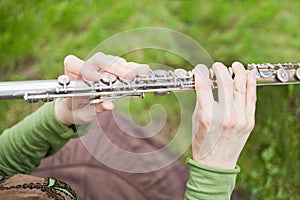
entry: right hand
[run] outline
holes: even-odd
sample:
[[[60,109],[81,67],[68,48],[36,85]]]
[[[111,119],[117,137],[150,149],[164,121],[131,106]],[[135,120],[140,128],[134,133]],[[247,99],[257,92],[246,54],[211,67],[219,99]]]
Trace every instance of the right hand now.
[[[210,73],[207,67],[203,65],[197,65],[194,70],[195,74],[195,83],[197,99],[195,110],[193,116],[193,138],[192,145],[193,159],[202,164],[219,168],[233,169],[236,165],[239,156],[254,126],[255,121],[256,85],[255,75],[251,71],[246,71],[243,65],[237,61],[231,65],[235,77],[233,79],[227,68],[221,63],[214,63],[212,69],[216,77],[218,88],[218,102],[214,100],[211,87]]]

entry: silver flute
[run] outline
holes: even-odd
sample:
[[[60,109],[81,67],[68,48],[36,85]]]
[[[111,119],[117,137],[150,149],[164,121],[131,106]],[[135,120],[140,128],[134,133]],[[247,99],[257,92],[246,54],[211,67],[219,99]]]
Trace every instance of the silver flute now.
[[[36,102],[40,100],[47,102],[51,101],[56,98],[77,97],[82,97],[87,98],[90,102],[90,104],[96,104],[105,101],[110,101],[125,97],[144,97],[145,93],[151,92],[158,96],[166,95],[170,92],[195,90],[194,73],[193,71],[187,71],[183,69],[176,69],[174,70],[151,70],[149,74],[136,76],[133,80],[127,80],[120,77],[113,76],[104,72],[101,80],[94,82],[83,80],[70,80],[69,76],[63,75],[59,76],[56,80],[15,81],[5,82],[0,82],[0,100],[23,99],[28,102]],[[300,84],[300,63],[280,63],[276,64],[264,63],[262,64],[248,64],[247,69],[252,71],[256,74],[257,86],[294,84]],[[216,79],[213,73],[210,73],[211,84],[212,88],[217,87]]]

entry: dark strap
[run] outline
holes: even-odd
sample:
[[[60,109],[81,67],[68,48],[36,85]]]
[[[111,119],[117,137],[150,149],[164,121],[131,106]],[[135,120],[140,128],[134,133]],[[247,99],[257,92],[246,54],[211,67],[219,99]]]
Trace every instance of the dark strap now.
[[[77,196],[74,191],[70,186],[63,182],[57,180],[53,178],[42,178],[34,176],[22,174],[14,174],[16,175],[8,176],[4,177],[0,182],[0,199],[34,199],[47,200],[51,199],[60,200],[77,200]]]

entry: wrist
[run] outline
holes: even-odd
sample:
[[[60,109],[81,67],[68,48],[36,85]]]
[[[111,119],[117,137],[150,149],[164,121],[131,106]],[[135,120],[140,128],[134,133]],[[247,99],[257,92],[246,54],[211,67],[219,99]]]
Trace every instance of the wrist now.
[[[198,163],[206,166],[223,169],[234,169],[236,166],[236,162],[229,159],[225,157],[213,156],[208,155],[202,158],[197,157],[199,156],[194,156],[193,154],[193,160]]]
[[[70,119],[70,115],[72,115],[68,109],[66,109],[67,107],[66,99],[59,98],[55,100],[54,107],[54,111],[55,115],[59,122],[66,126],[69,126],[73,124]]]

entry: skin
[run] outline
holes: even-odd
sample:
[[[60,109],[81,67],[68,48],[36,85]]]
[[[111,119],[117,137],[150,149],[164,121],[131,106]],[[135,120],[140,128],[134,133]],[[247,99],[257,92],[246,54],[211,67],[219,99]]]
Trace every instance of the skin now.
[[[197,65],[195,69],[195,83],[197,100],[193,116],[193,134],[194,138],[192,143],[193,159],[198,162],[205,165],[220,168],[229,169],[233,169],[236,165],[239,156],[250,134],[254,127],[255,122],[254,117],[255,113],[256,93],[256,80],[253,73],[245,70],[244,66],[237,61],[232,64],[233,79],[228,69],[221,63],[214,63],[212,68],[215,75],[218,87],[218,101],[214,100],[210,84],[210,73],[207,67],[203,65]]]

